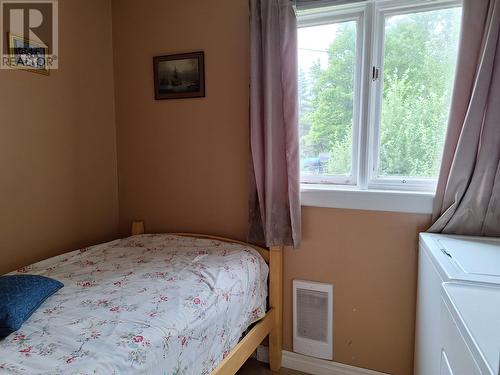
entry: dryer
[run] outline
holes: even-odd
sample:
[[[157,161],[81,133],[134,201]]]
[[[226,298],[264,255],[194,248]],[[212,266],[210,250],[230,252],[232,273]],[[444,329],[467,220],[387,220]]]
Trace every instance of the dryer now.
[[[440,375],[441,357],[441,299],[442,283],[452,281],[462,281],[500,285],[500,239],[477,237],[421,233],[419,241],[419,258],[416,325],[415,338],[415,358],[414,375]]]
[[[448,282],[443,284],[441,307],[441,370],[440,375],[498,375],[500,371],[500,285],[459,282]]]

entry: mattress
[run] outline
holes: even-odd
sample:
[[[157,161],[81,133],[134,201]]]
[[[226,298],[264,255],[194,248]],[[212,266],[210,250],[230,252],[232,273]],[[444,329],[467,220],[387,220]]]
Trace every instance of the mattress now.
[[[20,330],[0,341],[0,374],[209,374],[237,343],[245,330],[253,323],[265,315],[267,288],[268,266],[256,250],[247,246],[208,239],[200,239],[171,235],[160,234],[156,235],[139,235],[71,252],[20,269],[15,272],[48,276],[63,282],[65,286],[47,300],[24,324]]]

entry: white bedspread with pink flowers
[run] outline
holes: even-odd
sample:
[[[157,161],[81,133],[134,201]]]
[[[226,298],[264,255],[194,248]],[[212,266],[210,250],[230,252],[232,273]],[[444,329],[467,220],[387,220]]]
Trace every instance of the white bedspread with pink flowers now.
[[[250,247],[213,240],[167,235],[140,235],[95,246],[58,256],[21,269],[16,272],[48,276],[63,282],[65,286],[47,300],[24,324],[21,329],[0,341],[0,374],[158,374],[176,375],[187,374],[209,374],[234,346],[251,323],[264,316],[266,304],[268,267],[260,255]]]

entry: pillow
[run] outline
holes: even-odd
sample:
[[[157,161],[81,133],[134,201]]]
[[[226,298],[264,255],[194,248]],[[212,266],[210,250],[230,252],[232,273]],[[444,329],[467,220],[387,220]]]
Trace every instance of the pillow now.
[[[47,277],[35,275],[9,275],[5,276],[0,276],[0,337],[6,337],[11,333],[19,329],[21,326],[44,301],[63,286],[61,282]]]

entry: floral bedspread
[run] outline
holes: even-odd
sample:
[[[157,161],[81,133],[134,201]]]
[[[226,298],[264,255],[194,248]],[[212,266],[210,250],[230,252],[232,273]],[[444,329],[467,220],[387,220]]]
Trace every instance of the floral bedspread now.
[[[250,324],[265,315],[268,267],[260,255],[250,247],[213,240],[199,239],[164,234],[134,236],[61,255],[21,269],[16,272],[44,275],[62,281],[65,286],[47,300],[43,304],[18,331],[0,341],[0,374],[190,374],[197,375],[210,373],[236,344]]]

